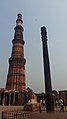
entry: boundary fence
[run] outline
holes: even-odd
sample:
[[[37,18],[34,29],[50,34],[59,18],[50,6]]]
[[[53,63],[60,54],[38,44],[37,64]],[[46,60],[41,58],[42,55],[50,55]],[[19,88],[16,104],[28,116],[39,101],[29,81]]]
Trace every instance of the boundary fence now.
[[[20,110],[11,111],[13,110],[9,111],[3,111],[1,117],[1,119],[26,119],[30,117],[30,112],[26,111],[28,112]]]

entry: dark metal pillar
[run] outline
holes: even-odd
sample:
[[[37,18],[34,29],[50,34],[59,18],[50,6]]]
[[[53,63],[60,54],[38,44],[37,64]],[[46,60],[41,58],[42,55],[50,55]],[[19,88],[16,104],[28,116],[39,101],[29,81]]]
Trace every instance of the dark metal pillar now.
[[[46,99],[46,110],[47,112],[51,112],[54,111],[53,101],[52,92],[51,78],[50,71],[49,58],[48,53],[47,40],[47,35],[46,28],[45,27],[41,27],[41,34],[42,38],[43,50],[43,55],[44,67],[44,71],[45,81],[45,85]]]

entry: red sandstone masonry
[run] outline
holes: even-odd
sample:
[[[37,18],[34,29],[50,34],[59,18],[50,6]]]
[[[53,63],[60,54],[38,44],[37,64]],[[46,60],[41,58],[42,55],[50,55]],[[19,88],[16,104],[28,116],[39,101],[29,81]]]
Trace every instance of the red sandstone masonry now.
[[[23,39],[23,31],[22,22],[23,24],[22,18],[22,14],[18,14],[18,17],[16,21],[16,27],[14,28],[15,30],[14,39],[12,41],[13,46],[12,49],[11,57],[9,59],[9,66],[7,78],[6,89],[8,90],[21,91],[22,92],[26,90],[26,86],[25,73],[25,65],[26,61],[24,57],[24,43],[25,43]]]

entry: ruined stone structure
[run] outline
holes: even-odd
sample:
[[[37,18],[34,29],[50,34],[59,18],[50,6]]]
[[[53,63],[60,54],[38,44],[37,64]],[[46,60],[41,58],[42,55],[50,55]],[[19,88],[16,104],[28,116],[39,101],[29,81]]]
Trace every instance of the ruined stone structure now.
[[[24,92],[26,90],[26,86],[25,73],[25,65],[26,61],[24,57],[24,43],[25,43],[23,39],[23,31],[22,22],[23,24],[22,18],[22,14],[18,14],[18,17],[16,21],[16,27],[13,29],[15,30],[14,39],[12,41],[13,46],[12,49],[11,57],[9,59],[9,68],[7,77],[6,88],[7,90],[11,90]]]
[[[23,92],[11,90],[7,90],[3,88],[1,88],[0,91],[0,105],[24,105],[28,100],[27,96],[27,92]]]
[[[33,91],[29,90],[31,91],[28,90],[23,92],[20,91],[8,90],[4,88],[0,88],[0,105],[23,105],[29,101],[30,100],[34,98],[32,97],[35,97],[34,100],[35,98],[36,100],[36,96]]]

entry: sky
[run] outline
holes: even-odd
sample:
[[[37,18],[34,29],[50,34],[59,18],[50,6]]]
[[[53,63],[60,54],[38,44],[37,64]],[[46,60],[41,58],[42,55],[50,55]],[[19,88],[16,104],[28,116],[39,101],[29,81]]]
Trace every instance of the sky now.
[[[44,26],[47,28],[48,47],[50,64],[51,73],[52,89],[55,90],[59,91],[60,90],[67,90],[67,0],[0,0],[0,88],[6,87],[5,86],[7,78],[8,69],[9,65],[8,60],[11,56],[12,48],[12,41],[14,37],[14,28],[16,24],[17,14],[20,13],[22,14],[24,31],[23,35],[24,35],[25,44],[24,49],[26,61],[26,86],[31,88],[34,92],[39,92],[37,93],[44,92],[45,90],[44,76],[43,59],[42,43],[41,34],[41,27]]]

